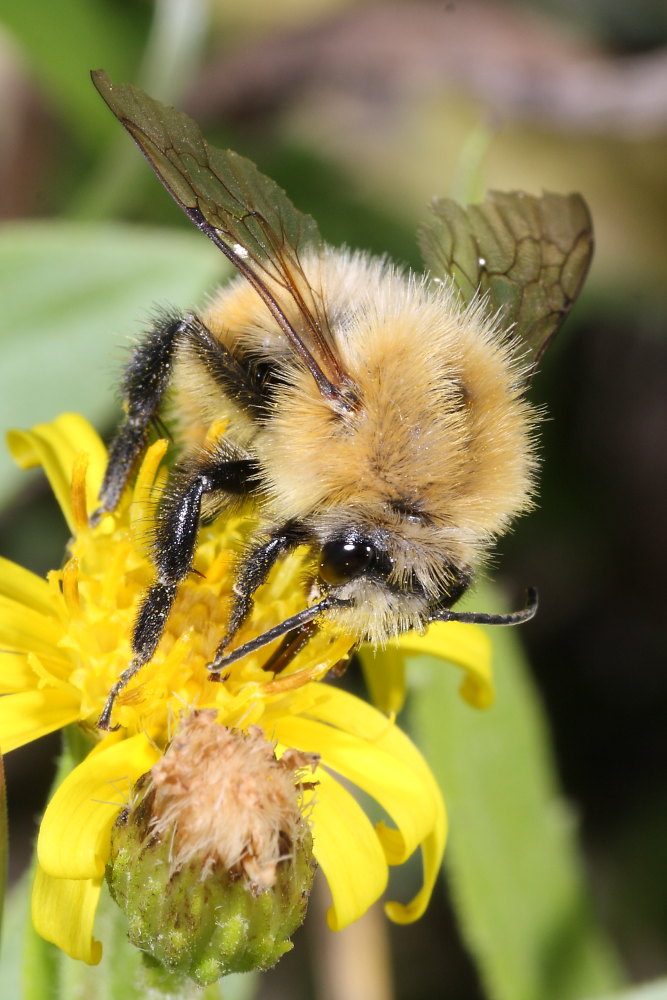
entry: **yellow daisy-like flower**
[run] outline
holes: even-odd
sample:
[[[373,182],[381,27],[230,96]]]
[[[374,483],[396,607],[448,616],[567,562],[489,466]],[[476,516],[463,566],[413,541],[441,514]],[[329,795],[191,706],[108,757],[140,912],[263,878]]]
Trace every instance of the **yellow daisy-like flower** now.
[[[3,753],[75,722],[90,739],[90,752],[60,784],[45,811],[38,838],[38,863],[33,892],[33,921],[38,932],[70,955],[90,963],[99,961],[102,946],[93,938],[93,922],[110,849],[111,828],[137,780],[160,760],[182,712],[194,709],[216,709],[218,721],[235,730],[259,725],[282,753],[287,747],[320,755],[315,788],[306,793],[316,858],[328,881],[333,901],[328,920],[334,930],[356,920],[386,890],[388,866],[401,864],[420,846],[423,858],[423,886],[410,904],[387,903],[387,914],[397,922],[413,921],[424,912],[437,875],[447,834],[442,796],[424,759],[406,735],[380,710],[320,679],[348,652],[349,638],[322,630],[278,677],[263,670],[266,649],[234,663],[222,683],[212,683],[205,667],[215,653],[231,603],[234,561],[251,526],[247,519],[226,516],[201,530],[192,573],[181,588],[155,656],[117,697],[113,717],[120,729],[105,734],[95,727],[111,687],[131,661],[130,639],[137,606],[153,576],[145,541],[154,507],[165,480],[165,442],[156,442],[147,452],[135,484],[114,514],[105,515],[95,528],[88,524],[108,458],[101,440],[83,418],[67,414],[30,432],[11,431],[8,444],[19,465],[43,465],[73,535],[65,567],[43,579],[6,560],[0,560],[0,731],[0,747]],[[488,642],[474,626],[450,623],[432,627],[425,637],[405,636],[397,646],[365,662],[372,690],[385,710],[395,710],[403,698],[401,649],[430,653],[466,668],[462,695],[480,707],[491,701]],[[304,606],[303,553],[296,552],[282,561],[259,592],[244,636],[256,635]],[[393,823],[372,824],[347,787],[350,782],[374,798]]]

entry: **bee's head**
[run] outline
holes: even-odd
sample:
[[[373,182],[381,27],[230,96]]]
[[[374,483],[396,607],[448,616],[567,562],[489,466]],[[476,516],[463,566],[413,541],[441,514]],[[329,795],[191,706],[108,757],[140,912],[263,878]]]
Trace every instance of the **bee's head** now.
[[[318,576],[321,589],[344,603],[335,610],[335,617],[339,624],[361,638],[378,642],[411,628],[424,628],[434,604],[451,606],[463,593],[471,581],[468,568],[457,567],[445,558],[435,574],[432,562],[432,551],[428,567],[424,566],[422,548],[396,532],[375,528],[349,527],[332,533],[321,545],[318,562]]]
[[[369,641],[380,645],[410,629],[423,629],[433,621],[460,621],[507,625],[526,621],[534,615],[537,605],[536,593],[530,592],[527,608],[504,615],[471,612],[457,613],[449,610],[468,588],[473,574],[467,564],[446,557],[453,537],[439,551],[439,558],[434,560],[433,546],[421,546],[400,531],[357,524],[356,528],[339,520],[335,527],[325,515],[317,531],[314,524],[289,525],[292,544],[308,544],[316,558],[317,569],[310,605],[228,653],[222,650],[208,669],[219,672],[238,659],[292,633],[301,634],[321,618],[327,619],[357,642]],[[275,538],[261,548],[252,551],[246,564],[255,570],[275,542]],[[426,541],[434,536],[427,531]],[[329,531],[323,531],[327,519]]]
[[[393,567],[393,561],[387,551],[379,546],[372,538],[358,531],[353,530],[345,534],[329,539],[322,547],[319,563],[319,576],[323,583],[330,587],[345,585],[361,576],[388,577]]]

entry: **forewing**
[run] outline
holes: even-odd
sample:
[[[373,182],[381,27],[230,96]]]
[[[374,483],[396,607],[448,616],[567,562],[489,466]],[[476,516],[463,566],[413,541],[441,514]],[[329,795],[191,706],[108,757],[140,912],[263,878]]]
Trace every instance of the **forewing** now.
[[[465,304],[479,291],[488,295],[491,308],[501,310],[505,324],[512,327],[528,360],[535,366],[576,300],[589,267],[593,249],[592,224],[586,203],[579,194],[561,195],[550,193],[537,197],[520,192],[490,192],[485,202],[465,208],[450,199],[436,200],[432,206],[434,218],[419,231],[419,243],[426,266],[434,277],[453,282]]]
[[[321,247],[321,238],[314,218],[298,211],[281,188],[258,170],[252,162],[230,150],[221,150],[208,145],[196,123],[185,114],[164,105],[132,85],[114,85],[102,70],[90,74],[99,94],[139,146],[158,178],[187,215],[223,252],[254,287],[273,314],[294,350],[304,359],[325,396],[339,396],[346,379],[334,349],[321,294],[309,285],[300,262],[304,251]],[[297,306],[298,322],[294,322],[290,303]]]

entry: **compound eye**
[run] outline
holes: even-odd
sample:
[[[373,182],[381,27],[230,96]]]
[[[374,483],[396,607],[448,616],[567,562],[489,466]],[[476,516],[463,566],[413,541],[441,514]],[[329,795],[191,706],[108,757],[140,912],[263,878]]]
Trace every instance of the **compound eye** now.
[[[372,561],[374,554],[374,547],[366,541],[351,539],[338,539],[328,542],[323,545],[319,569],[321,579],[326,583],[333,585],[343,584],[363,573]]]

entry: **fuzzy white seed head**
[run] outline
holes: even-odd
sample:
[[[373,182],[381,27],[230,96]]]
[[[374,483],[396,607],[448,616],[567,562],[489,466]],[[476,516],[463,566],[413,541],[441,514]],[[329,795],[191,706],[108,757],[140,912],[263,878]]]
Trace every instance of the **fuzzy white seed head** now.
[[[229,729],[217,722],[215,710],[195,712],[184,721],[164,756],[151,770],[154,795],[150,833],[172,837],[172,868],[176,872],[196,856],[200,861],[204,879],[215,866],[243,875],[257,892],[270,888],[275,883],[277,863],[292,854],[294,844],[302,838],[308,829],[302,810],[299,773],[317,766],[317,755],[290,750],[277,760],[274,743],[268,742],[261,727],[253,726],[246,732]]]

